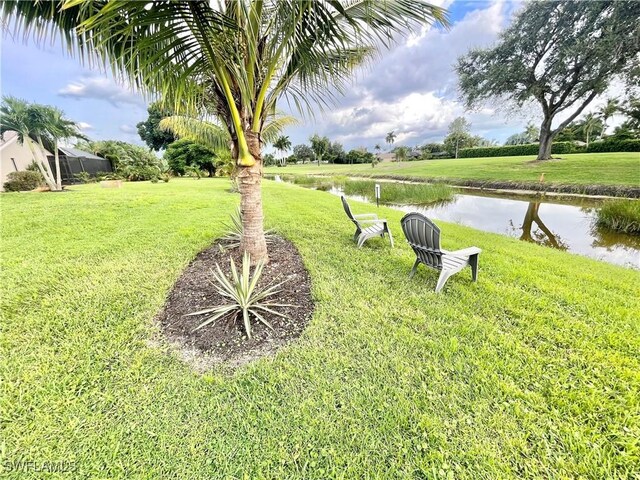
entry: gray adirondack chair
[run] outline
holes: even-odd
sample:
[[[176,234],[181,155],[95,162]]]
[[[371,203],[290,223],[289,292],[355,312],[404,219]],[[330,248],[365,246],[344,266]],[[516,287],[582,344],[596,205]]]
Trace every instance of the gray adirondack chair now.
[[[440,275],[435,289],[436,293],[442,289],[449,277],[460,271],[468,265],[471,266],[473,282],[477,281],[479,255],[482,250],[476,247],[471,247],[464,249],[450,252],[440,248],[440,229],[424,215],[414,212],[406,215],[402,218],[401,223],[404,234],[417,257],[410,274],[410,279],[416,272],[417,268],[420,263],[440,271]]]
[[[388,236],[390,241],[391,247],[393,247],[393,237],[388,227],[388,223],[386,219],[379,219],[377,214],[364,214],[354,215],[351,211],[350,207],[345,197],[341,196],[342,203],[345,211],[349,219],[355,224],[356,228],[354,239],[357,243],[358,248],[362,247],[362,246],[366,240],[379,236],[384,238],[385,232]]]

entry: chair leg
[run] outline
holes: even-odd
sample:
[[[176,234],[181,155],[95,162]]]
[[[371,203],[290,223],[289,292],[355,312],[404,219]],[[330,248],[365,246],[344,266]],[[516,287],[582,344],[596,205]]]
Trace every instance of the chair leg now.
[[[360,248],[363,246],[368,237],[363,234],[360,234],[357,241],[357,247]]]
[[[472,272],[472,279],[475,283],[477,281],[478,269],[479,257],[478,253],[470,256],[469,261],[469,265],[471,266]]]
[[[391,247],[393,248],[394,247],[394,243],[392,235],[390,230],[387,227],[386,232],[389,237]]]
[[[410,280],[415,274],[417,270],[419,263],[420,263],[418,259],[416,259],[416,260],[409,275]]]
[[[441,271],[435,290],[436,293],[440,292],[441,290],[444,286],[450,276],[451,276],[452,272],[448,270],[441,270]]]

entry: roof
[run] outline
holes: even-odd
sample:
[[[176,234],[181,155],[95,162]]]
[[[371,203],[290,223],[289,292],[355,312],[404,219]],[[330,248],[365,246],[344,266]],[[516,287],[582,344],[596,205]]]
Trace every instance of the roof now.
[[[0,140],[0,151],[12,144],[18,141],[18,133],[15,131],[5,131]],[[52,155],[49,151],[45,149],[44,151],[46,155]]]
[[[104,158],[78,149],[67,147],[59,147],[60,152],[69,157],[80,157],[88,159],[95,159],[104,160]]]
[[[17,132],[13,131],[6,131],[2,136],[0,139],[0,149],[2,149],[7,146],[13,143],[17,140],[18,134],[17,136]]]

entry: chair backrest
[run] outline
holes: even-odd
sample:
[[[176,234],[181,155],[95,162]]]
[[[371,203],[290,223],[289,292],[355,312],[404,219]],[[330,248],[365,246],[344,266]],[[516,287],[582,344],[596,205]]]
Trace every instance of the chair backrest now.
[[[351,211],[350,207],[345,197],[346,196],[341,196],[341,200],[343,205],[343,207],[349,219],[360,229],[360,225],[353,215]]]
[[[442,269],[442,253],[440,249],[440,229],[430,220],[422,214],[414,212],[406,215],[401,219],[401,224],[405,237],[420,261],[426,265],[438,269]]]

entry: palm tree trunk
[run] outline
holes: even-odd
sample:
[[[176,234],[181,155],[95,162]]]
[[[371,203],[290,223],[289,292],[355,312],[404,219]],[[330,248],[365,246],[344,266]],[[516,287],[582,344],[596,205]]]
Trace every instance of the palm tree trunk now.
[[[62,190],[61,177],[61,171],[60,167],[59,154],[57,140],[54,145],[55,152],[54,155],[55,160],[56,176],[56,186],[58,190]]]
[[[34,161],[48,186],[50,190],[54,191],[56,188],[54,181],[48,170],[46,170],[42,158],[39,159],[33,144],[35,142],[25,135],[24,140],[26,143],[32,154]],[[48,162],[44,153],[44,151],[41,151],[41,155],[45,157],[45,162]]]
[[[53,185],[52,189],[50,185],[50,190],[55,191],[60,190],[56,182],[47,157],[45,152],[46,150],[43,143],[42,139],[38,134],[38,138],[37,136],[39,146],[40,146],[43,158],[43,164],[45,168],[48,173],[48,177]]]
[[[240,247],[241,251],[246,252],[250,255],[252,265],[261,260],[268,263],[268,253],[264,234],[262,200],[261,190],[262,168],[261,148],[258,134],[247,130],[245,134],[249,151],[255,160],[255,165],[245,167],[239,166],[237,177],[241,199],[241,212],[243,231],[242,239]]]

